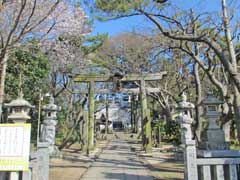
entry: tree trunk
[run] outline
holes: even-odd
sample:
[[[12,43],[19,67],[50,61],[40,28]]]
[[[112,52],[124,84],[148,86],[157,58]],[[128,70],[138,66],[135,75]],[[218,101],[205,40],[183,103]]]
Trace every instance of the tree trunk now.
[[[237,88],[235,86],[234,91],[234,106],[235,122],[237,130],[237,138],[239,142],[240,140],[240,94]]]
[[[171,110],[170,112],[170,107],[168,106],[167,105],[164,109],[164,113],[166,117],[166,123],[168,123],[173,120]]]
[[[161,140],[162,142],[161,134],[161,130],[160,123],[157,130],[158,130],[158,147],[161,147]]]
[[[235,81],[240,82],[240,77],[238,73],[237,72],[237,63],[236,54],[232,38],[230,26],[227,10],[226,0],[222,0],[222,5],[223,23],[225,32],[225,36],[227,44],[230,57],[232,66],[236,73],[236,74],[234,77]],[[238,140],[240,140],[240,104],[239,89],[240,89],[239,85],[240,83],[235,83],[234,92],[234,102],[235,120],[235,124],[236,122]]]
[[[83,111],[79,112],[77,119],[75,123],[75,125],[74,123],[67,135],[66,138],[65,137],[62,143],[58,148],[59,148],[59,150],[63,149],[67,144],[69,141],[74,131],[79,125],[80,121],[84,119],[82,118],[83,116]]]
[[[225,32],[225,36],[229,52],[229,53],[231,60],[231,64],[232,64],[234,69],[237,71],[237,63],[235,49],[233,44],[231,32],[229,20],[227,12],[226,0],[222,0],[222,6],[223,22]]]
[[[196,135],[199,142],[201,139],[200,135],[202,130],[202,124],[201,119],[200,117],[202,112],[202,108],[200,104],[201,104],[202,99],[202,95],[201,91],[202,87],[201,86],[201,82],[199,76],[199,64],[195,62],[194,65],[194,73],[195,83],[196,89],[195,87],[196,94],[196,98],[195,105],[196,103],[195,110],[195,114],[196,114],[195,118],[196,122],[195,127]]]
[[[1,65],[0,63],[0,75],[1,73],[0,80],[0,119],[2,123],[2,118],[3,106],[4,98],[5,92],[4,94],[5,84],[6,74],[7,64],[8,56],[8,52],[4,52],[6,53],[2,54],[0,61]]]
[[[58,148],[60,149],[58,150],[62,150],[67,144],[69,142],[72,135],[74,131],[79,124],[79,122],[80,120],[74,125],[73,126],[69,132],[68,133],[66,137]]]

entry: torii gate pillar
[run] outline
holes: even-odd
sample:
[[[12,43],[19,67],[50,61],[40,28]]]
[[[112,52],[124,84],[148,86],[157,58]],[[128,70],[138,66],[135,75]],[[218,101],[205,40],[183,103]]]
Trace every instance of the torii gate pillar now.
[[[141,111],[142,129],[142,141],[143,147],[146,152],[147,153],[151,153],[152,151],[151,132],[151,123],[150,112],[148,108],[147,107],[147,97],[146,93],[145,80],[141,79],[143,80],[140,80],[140,95],[141,107]]]
[[[94,80],[91,80],[89,83],[89,111],[88,118],[89,116],[88,123],[88,146],[90,150],[94,148],[94,125],[95,127],[94,120]]]

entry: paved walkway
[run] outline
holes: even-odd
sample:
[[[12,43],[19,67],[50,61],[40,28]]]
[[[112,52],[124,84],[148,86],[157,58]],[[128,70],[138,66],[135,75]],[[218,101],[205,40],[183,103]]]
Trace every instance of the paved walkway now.
[[[82,180],[153,180],[153,178],[148,174],[148,170],[147,169],[139,160],[136,154],[137,153],[131,152],[129,145],[126,141],[118,139],[114,140],[113,139],[103,151],[99,157],[92,165],[84,175],[81,179]]]

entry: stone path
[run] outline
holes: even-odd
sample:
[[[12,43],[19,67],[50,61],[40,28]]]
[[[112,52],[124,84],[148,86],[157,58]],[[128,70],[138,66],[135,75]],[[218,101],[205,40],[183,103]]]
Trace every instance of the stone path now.
[[[81,179],[82,180],[153,180],[153,178],[148,174],[148,170],[140,161],[137,156],[135,152],[131,152],[130,146],[128,145],[126,141],[118,139],[114,140],[112,140],[97,159],[87,171]]]

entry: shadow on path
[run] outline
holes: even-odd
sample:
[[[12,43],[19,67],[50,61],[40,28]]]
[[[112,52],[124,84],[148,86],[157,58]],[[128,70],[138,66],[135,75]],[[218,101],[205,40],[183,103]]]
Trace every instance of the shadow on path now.
[[[143,165],[136,154],[136,153],[132,152],[132,151],[129,145],[126,141],[119,139],[115,139],[117,140],[112,140],[108,145],[103,151],[101,155],[96,160],[87,171],[81,179],[82,180],[88,180],[92,179],[101,180],[136,180],[153,180],[153,178],[149,175],[147,167]]]

